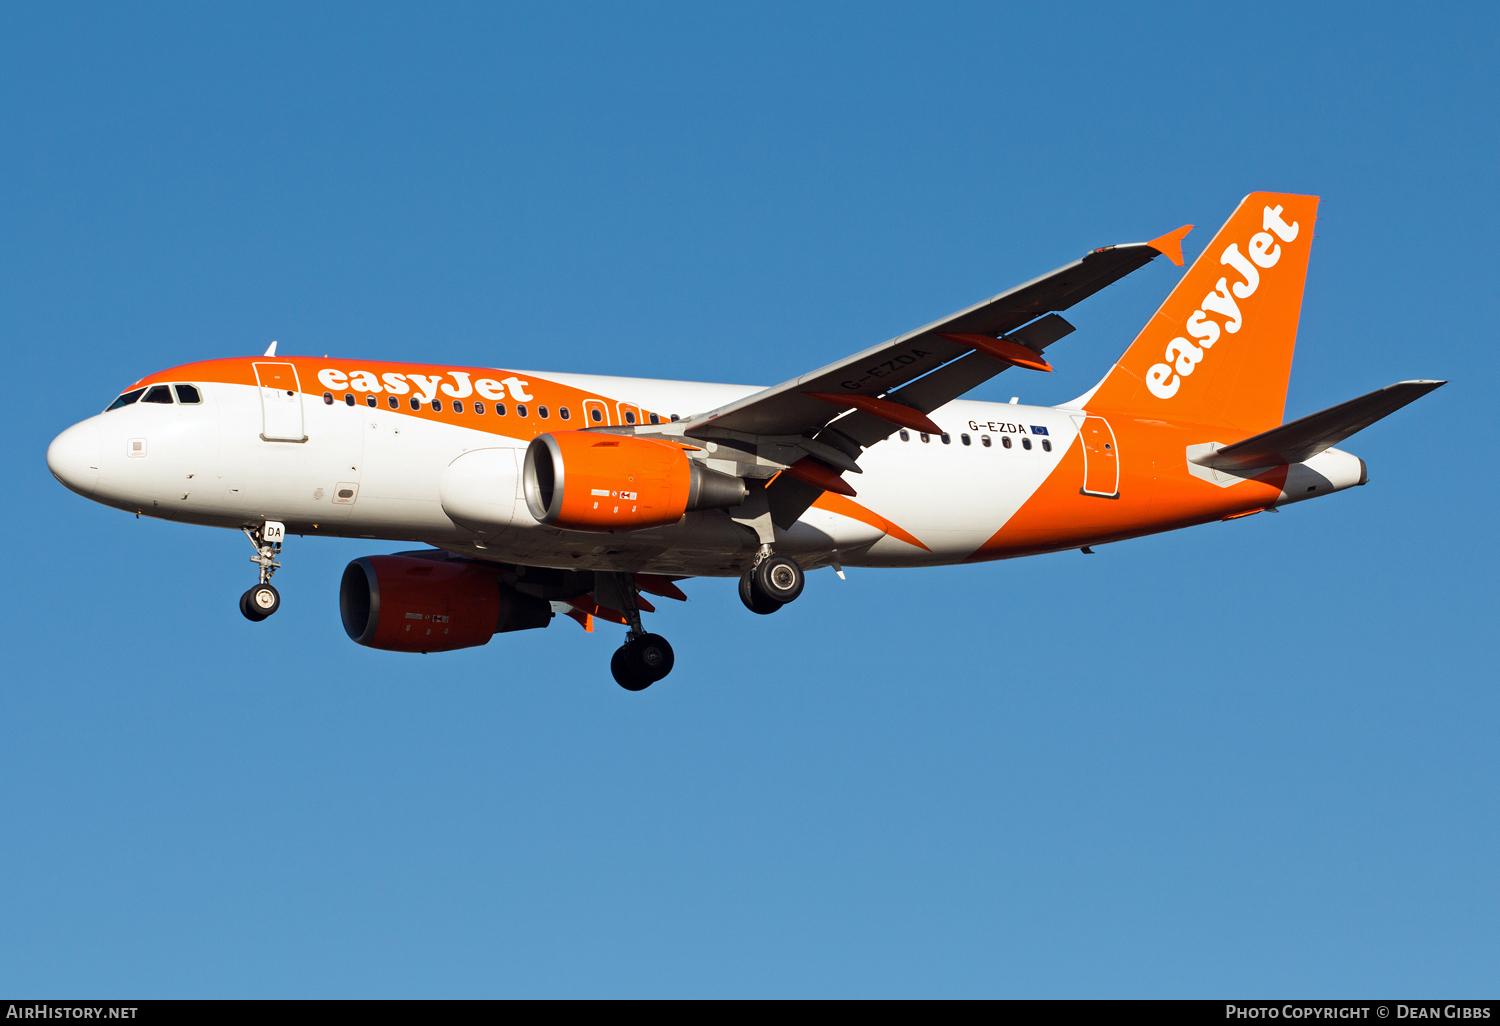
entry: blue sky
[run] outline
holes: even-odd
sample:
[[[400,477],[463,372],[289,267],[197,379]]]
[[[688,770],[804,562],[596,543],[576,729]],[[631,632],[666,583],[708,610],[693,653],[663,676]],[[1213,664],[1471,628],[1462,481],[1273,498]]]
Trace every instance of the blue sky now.
[[[1493,7],[1322,6],[674,5],[10,5],[0,11],[0,327],[12,376],[0,527],[9,543],[0,617],[0,992],[59,996],[1493,996],[1500,967],[1493,408],[1497,134]],[[253,575],[242,536],[136,519],[74,497],[46,473],[46,443],[143,373],[194,359],[282,351],[770,384],[894,335],[1110,243],[1144,240],[1191,221],[1190,259],[1246,193],[1261,188],[1323,196],[1287,410],[1296,417],[1403,378],[1450,378],[1452,384],[1352,439],[1372,484],[1282,512],[1076,553],[964,568],[812,575],[803,599],[771,618],[748,614],[728,581],[695,581],[654,620],[678,650],[673,677],[640,695],[616,688],[606,669],[618,630],[586,635],[568,621],[459,653],[419,658],[358,649],[339,628],[336,582],[348,559],[405,545],[294,539],[287,547],[279,615],[251,626],[235,607]],[[998,378],[979,397],[1060,403],[1092,386],[1181,273],[1160,260],[1068,314],[1080,330],[1049,352],[1056,374]]]

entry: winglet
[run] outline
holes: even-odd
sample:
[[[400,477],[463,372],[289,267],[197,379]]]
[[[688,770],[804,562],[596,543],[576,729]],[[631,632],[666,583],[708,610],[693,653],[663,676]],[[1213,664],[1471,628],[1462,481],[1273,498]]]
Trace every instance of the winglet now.
[[[1169,258],[1177,266],[1183,266],[1184,262],[1181,245],[1184,237],[1195,227],[1189,224],[1150,241],[1146,244]]]
[[[264,354],[265,357],[272,357],[276,356],[277,341],[273,340]]]

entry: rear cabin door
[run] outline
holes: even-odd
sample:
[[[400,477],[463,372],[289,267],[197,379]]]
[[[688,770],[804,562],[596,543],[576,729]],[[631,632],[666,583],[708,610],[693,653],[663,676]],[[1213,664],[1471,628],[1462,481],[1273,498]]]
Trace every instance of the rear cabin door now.
[[[1085,464],[1083,494],[1111,498],[1119,498],[1119,467],[1117,445],[1113,431],[1105,417],[1089,416],[1082,423],[1080,433],[1083,441]]]
[[[289,363],[253,363],[263,410],[263,430],[261,436],[263,440],[305,442],[302,399],[295,366]]]

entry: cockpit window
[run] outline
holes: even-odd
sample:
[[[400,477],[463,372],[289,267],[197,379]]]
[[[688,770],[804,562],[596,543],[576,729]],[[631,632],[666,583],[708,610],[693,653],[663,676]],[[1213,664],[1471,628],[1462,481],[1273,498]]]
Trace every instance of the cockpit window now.
[[[134,403],[139,400],[145,389],[136,389],[121,395],[112,403],[107,408],[105,413]]]
[[[177,384],[173,386],[176,393],[177,399],[180,404],[200,404],[202,401],[199,390],[193,385],[189,384]]]
[[[142,399],[142,403],[173,404],[171,392],[167,385],[156,385],[150,387]]]

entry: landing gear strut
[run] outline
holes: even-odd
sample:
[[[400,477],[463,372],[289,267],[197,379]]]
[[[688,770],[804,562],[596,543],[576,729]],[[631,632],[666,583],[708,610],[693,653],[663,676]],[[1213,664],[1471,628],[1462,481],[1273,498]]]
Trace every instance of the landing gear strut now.
[[[742,602],[753,612],[764,615],[772,613],[799,597],[805,584],[804,572],[799,564],[789,558],[773,554],[764,546],[754,565],[740,579],[739,591]]]
[[[270,579],[281,564],[275,560],[280,553],[284,536],[284,524],[268,520],[261,528],[242,528],[256,550],[256,555],[250,559],[259,566],[259,583],[248,590],[242,595],[239,602],[240,610],[245,617],[253,622],[259,622],[274,614],[279,608],[280,602],[279,593],[270,583]]]
[[[611,661],[611,671],[618,684],[627,690],[640,691],[671,673],[675,659],[672,648],[664,637],[644,631],[636,598],[636,589],[633,574],[615,573],[614,580],[623,605],[629,628],[626,642],[614,654]]]

